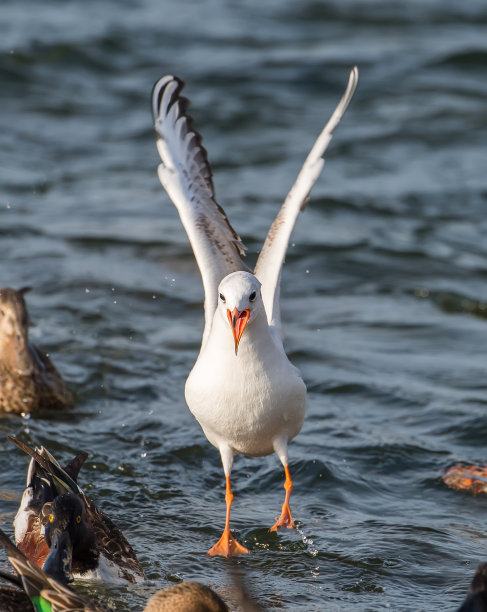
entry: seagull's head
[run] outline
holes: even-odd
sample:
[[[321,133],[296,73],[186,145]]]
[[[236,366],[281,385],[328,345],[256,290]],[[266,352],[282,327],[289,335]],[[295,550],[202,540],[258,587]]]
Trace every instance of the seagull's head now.
[[[260,291],[261,285],[259,281],[253,274],[243,271],[238,271],[225,276],[218,287],[218,310],[224,318],[230,325],[231,330],[233,334],[235,345],[235,354],[237,354],[240,340],[245,329],[264,308]]]

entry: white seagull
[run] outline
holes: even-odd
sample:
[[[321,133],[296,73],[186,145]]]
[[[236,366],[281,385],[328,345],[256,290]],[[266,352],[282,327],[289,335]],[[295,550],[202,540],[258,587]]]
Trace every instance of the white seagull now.
[[[327,124],[319,135],[267,235],[253,274],[244,262],[245,247],[215,199],[211,169],[200,136],[193,128],[192,119],[186,114],[187,100],[179,95],[185,83],[172,75],[162,77],[153,88],[152,103],[158,149],[162,162],[158,168],[160,181],[176,207],[188,236],[202,277],[205,295],[205,323],[200,352],[185,384],[185,397],[189,408],[200,424],[207,438],[220,452],[226,480],[226,521],[222,537],[208,552],[209,556],[242,554],[250,552],[232,537],[229,526],[232,497],[230,478],[234,455],[263,456],[275,452],[285,468],[285,499],[280,516],[270,530],[295,527],[289,505],[292,483],[288,465],[288,442],[298,434],[302,426],[305,410],[306,388],[299,372],[289,361],[283,348],[279,300],[281,270],[290,236],[299,213],[305,206],[311,189],[324,165],[323,155],[337,126],[349,104],[359,80],[356,66],[351,71],[345,92]]]

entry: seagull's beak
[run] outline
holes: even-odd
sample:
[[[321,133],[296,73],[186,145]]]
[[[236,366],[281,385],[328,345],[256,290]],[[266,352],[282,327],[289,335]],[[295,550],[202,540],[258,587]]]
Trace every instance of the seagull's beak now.
[[[247,309],[243,309],[240,313],[236,307],[235,307],[232,313],[228,308],[227,311],[227,316],[233,333],[235,344],[235,354],[237,355],[239,343],[250,316],[250,311]]]

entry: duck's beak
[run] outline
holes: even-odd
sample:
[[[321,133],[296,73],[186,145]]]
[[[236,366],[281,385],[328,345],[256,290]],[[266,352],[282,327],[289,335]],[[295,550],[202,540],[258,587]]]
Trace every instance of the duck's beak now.
[[[62,583],[67,583],[73,581],[72,568],[72,545],[69,533],[56,529],[51,536],[50,549],[49,555],[46,559],[42,568],[45,573]]]
[[[240,311],[235,307],[232,313],[228,308],[227,311],[227,315],[232,331],[234,337],[235,345],[235,354],[237,355],[239,343],[250,316],[250,312],[247,308]]]

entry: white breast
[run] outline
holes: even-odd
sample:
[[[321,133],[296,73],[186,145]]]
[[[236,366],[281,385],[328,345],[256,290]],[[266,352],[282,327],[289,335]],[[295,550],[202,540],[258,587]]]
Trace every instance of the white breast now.
[[[300,431],[304,417],[306,388],[298,370],[290,363],[281,346],[274,341],[265,320],[255,320],[245,331],[236,356],[233,338],[229,326],[216,316],[214,326],[208,340],[187,380],[185,391],[186,400],[191,411],[199,422],[210,442],[218,448],[223,441],[237,452],[249,455],[265,455],[273,452],[273,441],[280,436],[288,441]]]

